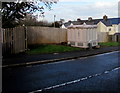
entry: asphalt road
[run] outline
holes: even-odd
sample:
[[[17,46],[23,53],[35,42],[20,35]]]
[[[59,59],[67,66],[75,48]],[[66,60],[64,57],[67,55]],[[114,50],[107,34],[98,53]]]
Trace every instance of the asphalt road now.
[[[61,92],[81,92],[79,91],[86,92],[99,92],[113,92],[117,93],[119,91],[120,85],[120,72],[119,74],[120,68],[119,59],[120,55],[119,54],[120,52],[110,52],[112,53],[107,53],[95,56],[77,59],[70,60],[57,62],[45,64],[30,66],[26,67],[12,68],[3,68],[3,93],[28,93],[47,92],[56,92],[54,93]]]

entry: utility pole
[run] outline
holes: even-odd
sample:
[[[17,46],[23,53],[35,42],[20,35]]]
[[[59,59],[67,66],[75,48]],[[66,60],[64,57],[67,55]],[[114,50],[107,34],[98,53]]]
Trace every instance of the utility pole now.
[[[54,28],[55,26],[55,19],[56,15],[54,15]]]

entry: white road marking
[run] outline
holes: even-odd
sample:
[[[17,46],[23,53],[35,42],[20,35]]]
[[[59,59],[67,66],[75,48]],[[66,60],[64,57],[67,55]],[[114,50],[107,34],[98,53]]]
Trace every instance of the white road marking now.
[[[70,60],[66,60],[62,61],[55,62],[43,64],[42,65],[54,64],[64,63],[68,61],[72,61]]]
[[[55,55],[60,54],[58,53],[52,53]]]
[[[120,52],[120,51],[112,51],[114,52],[105,53],[97,55],[93,55],[96,56],[101,56],[110,54]]]
[[[108,71],[103,72],[106,73],[106,74],[110,72]]]
[[[120,67],[118,67],[112,70],[113,71],[120,69]]]
[[[114,71],[120,69],[120,67],[117,67],[113,69],[108,71],[104,71],[103,73],[100,73],[89,76],[85,77],[75,80],[63,83],[49,87],[38,90],[30,92],[28,93],[33,93],[42,92],[43,91],[52,89],[64,86],[76,83],[81,81],[86,80],[90,78],[99,76],[103,74],[106,74],[112,71]]]

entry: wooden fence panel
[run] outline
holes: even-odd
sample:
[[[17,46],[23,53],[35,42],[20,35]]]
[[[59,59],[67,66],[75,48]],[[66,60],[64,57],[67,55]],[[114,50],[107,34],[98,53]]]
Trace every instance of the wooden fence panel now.
[[[27,27],[28,44],[31,44],[29,45],[34,44],[58,44],[63,42],[67,42],[67,29],[58,28],[44,27],[30,26],[32,27]]]
[[[26,45],[27,41],[27,37],[26,35],[25,37],[26,33],[25,27],[17,27],[15,28],[4,29],[2,30],[3,34],[3,37],[2,50],[3,55],[9,54],[13,54],[23,52],[27,49],[27,43]]]

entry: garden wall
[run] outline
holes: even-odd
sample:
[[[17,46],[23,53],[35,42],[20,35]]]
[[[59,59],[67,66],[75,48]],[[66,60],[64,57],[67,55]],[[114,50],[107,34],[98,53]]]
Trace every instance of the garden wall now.
[[[109,36],[107,32],[97,32],[98,36],[98,42],[108,42],[109,40]]]

